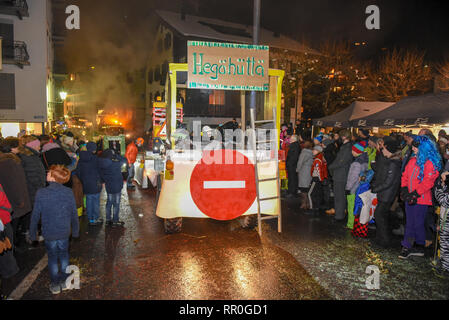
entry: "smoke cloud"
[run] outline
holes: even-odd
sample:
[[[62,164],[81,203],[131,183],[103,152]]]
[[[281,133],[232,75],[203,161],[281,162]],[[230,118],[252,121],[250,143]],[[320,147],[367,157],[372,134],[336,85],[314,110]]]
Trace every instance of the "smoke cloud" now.
[[[75,4],[80,8],[81,24],[80,30],[74,30],[66,31],[66,38],[64,46],[60,52],[62,60],[68,73],[74,73],[81,72],[81,81],[76,81],[74,91],[83,93],[83,99],[86,103],[84,107],[85,112],[89,111],[89,119],[95,119],[97,108],[103,109],[109,113],[117,112],[124,125],[128,122],[128,127],[142,132],[143,128],[132,128],[136,125],[135,120],[140,121],[143,126],[145,99],[145,69],[150,51],[153,45],[157,26],[159,21],[154,13],[154,9],[161,9],[179,11],[181,7],[181,0],[171,1],[149,0],[150,1],[132,0],[125,1],[117,0],[98,1],[84,0],[66,1],[65,5]],[[132,118],[132,112],[136,113]]]

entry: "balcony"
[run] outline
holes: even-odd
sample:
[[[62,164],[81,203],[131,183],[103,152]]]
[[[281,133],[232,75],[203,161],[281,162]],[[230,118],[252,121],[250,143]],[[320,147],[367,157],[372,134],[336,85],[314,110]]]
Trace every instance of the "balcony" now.
[[[14,41],[14,43],[10,45],[3,43],[3,55],[2,53],[3,59],[3,64],[13,64],[23,69],[24,66],[29,66],[30,64],[29,60],[29,56],[25,42],[21,41]]]
[[[29,17],[28,5],[26,0],[0,0],[0,14],[13,15],[17,16],[17,17],[22,20],[24,16],[25,17]]]

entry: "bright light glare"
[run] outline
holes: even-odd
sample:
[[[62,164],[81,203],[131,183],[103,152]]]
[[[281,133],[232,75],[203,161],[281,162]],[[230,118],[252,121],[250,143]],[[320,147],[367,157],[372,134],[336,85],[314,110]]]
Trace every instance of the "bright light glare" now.
[[[3,137],[17,137],[18,133],[20,132],[20,128],[18,123],[2,123],[1,126],[1,132]]]
[[[60,98],[63,100],[65,100],[67,97],[67,92],[61,91],[63,92],[58,93],[60,94]]]

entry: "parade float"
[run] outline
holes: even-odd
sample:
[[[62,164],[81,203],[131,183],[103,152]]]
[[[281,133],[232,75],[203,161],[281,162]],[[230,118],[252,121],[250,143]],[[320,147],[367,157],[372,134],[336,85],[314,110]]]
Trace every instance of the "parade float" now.
[[[166,82],[165,141],[159,144],[162,150],[155,150],[147,152],[138,165],[145,171],[144,175],[157,185],[158,192],[156,210],[156,215],[163,219],[166,233],[180,232],[183,218],[210,218],[222,221],[238,219],[243,227],[252,228],[258,225],[261,234],[261,220],[278,218],[278,231],[282,232],[280,198],[279,161],[278,155],[281,101],[284,71],[269,68],[269,48],[265,46],[195,41],[188,41],[188,63],[182,64],[173,63],[169,65],[169,74]],[[189,132],[178,126],[175,116],[179,114],[177,75],[182,72],[187,74],[187,90],[207,89],[212,90],[232,90],[240,92],[241,121],[242,127],[238,134],[231,130],[230,137],[221,137],[219,130],[210,130],[207,134],[200,123],[188,123],[193,131]],[[249,108],[250,127],[246,128],[247,110],[246,95],[247,91],[257,91],[264,96],[257,108]]]

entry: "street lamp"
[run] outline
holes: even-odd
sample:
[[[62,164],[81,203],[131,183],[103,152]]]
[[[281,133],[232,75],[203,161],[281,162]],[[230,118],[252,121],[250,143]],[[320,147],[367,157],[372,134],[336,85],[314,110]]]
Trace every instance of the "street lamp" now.
[[[66,94],[68,93],[63,91],[59,93],[60,97],[62,100],[66,100],[68,94]]]

